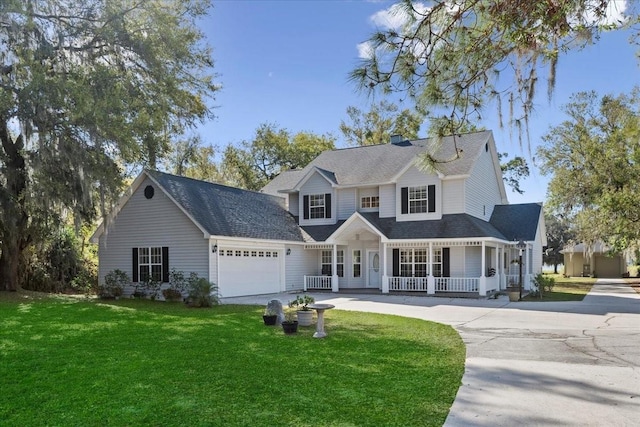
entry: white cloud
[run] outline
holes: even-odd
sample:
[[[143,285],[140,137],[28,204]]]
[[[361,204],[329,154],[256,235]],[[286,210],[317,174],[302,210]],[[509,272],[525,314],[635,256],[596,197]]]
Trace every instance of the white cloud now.
[[[358,51],[358,57],[361,59],[365,59],[365,60],[373,58],[374,54],[374,49],[371,42],[370,41],[366,41],[362,43],[360,43],[356,46]]]
[[[373,24],[382,29],[386,29],[401,30],[409,23],[410,17],[405,8],[398,4],[394,4],[388,8],[380,11],[371,16],[370,20]],[[413,4],[414,9],[421,14],[425,13],[429,8],[423,3],[418,2]]]

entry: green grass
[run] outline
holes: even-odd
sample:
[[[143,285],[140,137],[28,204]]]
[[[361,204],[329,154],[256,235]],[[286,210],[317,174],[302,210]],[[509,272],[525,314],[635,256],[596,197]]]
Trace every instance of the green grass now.
[[[262,308],[249,306],[219,306],[212,309],[190,309],[178,304],[133,300],[103,302],[64,298],[25,299],[22,295],[0,293],[0,388],[4,396],[0,403],[0,423],[4,426],[118,426],[129,425],[252,426],[438,426],[443,424],[459,387],[464,368],[465,348],[459,336],[451,327],[409,318],[333,310],[325,314],[328,338],[312,339],[313,327],[301,328],[297,335],[285,336],[280,328],[263,326],[261,316]]]
[[[586,295],[591,289],[597,278],[581,277],[571,277],[567,278],[560,274],[545,274],[545,276],[549,276],[554,278],[556,282],[552,292],[544,292],[542,300],[541,298],[530,296],[526,297],[525,300],[530,301],[582,301]]]

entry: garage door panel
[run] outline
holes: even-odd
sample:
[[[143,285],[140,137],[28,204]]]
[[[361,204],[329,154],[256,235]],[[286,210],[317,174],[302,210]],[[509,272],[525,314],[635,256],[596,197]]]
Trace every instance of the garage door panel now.
[[[598,255],[595,260],[596,261],[595,272],[598,277],[605,278],[616,278],[621,277],[622,272],[620,268],[621,260],[619,256],[609,257],[602,255]]]
[[[219,290],[222,297],[229,297],[247,295],[253,295],[280,292],[280,255],[277,251],[269,250],[243,249],[225,250],[219,259]]]

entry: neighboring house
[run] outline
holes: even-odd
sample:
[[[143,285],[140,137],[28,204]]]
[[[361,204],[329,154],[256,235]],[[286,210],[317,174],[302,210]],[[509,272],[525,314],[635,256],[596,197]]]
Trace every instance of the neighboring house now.
[[[546,243],[542,206],[536,203],[513,205],[508,204],[492,132],[486,131],[444,138],[439,145],[434,140],[398,141],[390,144],[343,149],[324,152],[302,170],[284,172],[257,193],[146,170],[136,180],[110,219],[95,232],[93,241],[99,242],[99,279],[116,267],[129,272],[135,283],[152,274],[159,278],[173,268],[187,272],[193,271],[217,284],[223,297],[309,289],[335,291],[366,288],[383,292],[464,293],[483,295],[500,290],[518,281],[518,241],[523,241],[523,285],[529,289],[531,276],[541,271],[543,247]],[[425,152],[440,160],[433,172],[426,172],[417,165]]]
[[[612,253],[609,247],[600,241],[591,245],[587,245],[583,243],[565,246],[562,251],[564,258],[564,275],[570,277],[584,277],[619,278],[628,272],[625,256],[619,253]]]

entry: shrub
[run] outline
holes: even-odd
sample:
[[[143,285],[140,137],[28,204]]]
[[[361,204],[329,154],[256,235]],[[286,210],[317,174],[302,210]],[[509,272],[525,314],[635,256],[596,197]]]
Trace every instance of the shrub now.
[[[210,307],[219,303],[218,290],[216,285],[204,278],[201,278],[192,272],[188,280],[188,304],[192,307]]]
[[[533,292],[541,298],[544,292],[552,292],[555,285],[555,280],[553,277],[549,277],[539,272],[532,280],[533,285],[537,289]]]
[[[119,269],[115,269],[105,275],[104,284],[99,286],[98,295],[102,298],[113,298],[122,295],[125,286],[131,282],[127,274],[123,271]]]

